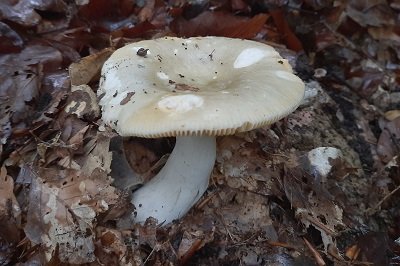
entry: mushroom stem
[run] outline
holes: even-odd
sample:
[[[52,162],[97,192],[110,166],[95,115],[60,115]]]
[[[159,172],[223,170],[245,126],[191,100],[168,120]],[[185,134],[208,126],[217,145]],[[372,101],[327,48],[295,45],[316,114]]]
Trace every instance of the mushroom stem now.
[[[133,215],[133,220],[138,223],[144,223],[148,217],[152,217],[157,219],[159,223],[167,224],[185,215],[190,209],[200,198],[207,189],[210,175],[214,165],[216,156],[216,142],[215,137],[205,137],[187,136],[185,137],[177,137],[174,149],[165,165],[158,174],[142,187],[133,193],[131,202],[135,205],[136,209]]]

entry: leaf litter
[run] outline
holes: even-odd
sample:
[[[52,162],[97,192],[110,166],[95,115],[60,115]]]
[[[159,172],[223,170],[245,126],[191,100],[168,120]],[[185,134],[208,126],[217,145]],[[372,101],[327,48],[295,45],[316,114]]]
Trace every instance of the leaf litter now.
[[[0,3],[0,82],[0,182],[1,264],[23,265],[27,264],[152,265],[160,264],[233,265],[269,265],[371,263],[382,265],[399,262],[400,229],[398,225],[399,153],[400,66],[398,16],[399,6],[394,1],[300,1],[287,3],[283,1],[123,1],[57,1],[41,1],[19,0]],[[124,216],[132,210],[125,184],[128,176],[134,175],[138,186],[156,173],[173,147],[173,139],[150,142],[135,138],[123,140],[103,125],[95,93],[102,64],[115,49],[133,41],[171,35],[184,36],[214,35],[258,40],[276,46],[307,83],[306,99],[296,112],[271,126],[238,135],[218,138],[217,160],[207,193],[186,217],[166,227],[159,227],[151,219],[144,226],[124,224]]]

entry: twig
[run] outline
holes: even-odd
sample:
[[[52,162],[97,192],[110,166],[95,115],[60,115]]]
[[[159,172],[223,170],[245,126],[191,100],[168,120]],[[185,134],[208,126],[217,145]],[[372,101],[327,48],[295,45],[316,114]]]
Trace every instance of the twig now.
[[[224,221],[222,216],[214,212],[216,215],[216,216],[220,221],[224,227],[228,235],[232,241],[236,244],[238,241],[235,239],[233,234],[231,233],[226,224]]]
[[[147,262],[150,258],[156,249],[156,248],[158,249],[160,245],[161,244],[156,243],[149,254],[146,258],[142,265],[146,265]]]
[[[269,245],[277,247],[281,247],[292,250],[298,250],[295,247],[287,243],[272,241],[266,241]]]
[[[230,248],[243,245],[248,244],[249,241],[260,234],[256,233],[252,235],[246,239],[241,241],[242,242],[239,242],[228,247]],[[258,241],[257,242],[253,242],[253,243],[257,243]]]
[[[181,259],[180,257],[179,265],[186,265],[190,258],[193,257],[193,256],[198,249],[204,244],[204,240],[202,239],[196,239],[194,242],[182,257]]]
[[[303,239],[306,245],[309,249],[313,255],[316,261],[319,266],[325,266],[326,264],[325,262],[319,253],[311,244],[307,239],[303,237]]]
[[[218,191],[213,191],[215,192],[212,192],[205,197],[202,201],[197,204],[196,209],[201,209],[213,198],[217,195]]]
[[[321,229],[327,233],[329,235],[336,237],[337,235],[337,233],[333,230],[328,227],[313,217],[307,215],[305,218],[315,226]]]
[[[383,203],[385,201],[400,189],[400,186],[398,186],[388,194],[381,200],[372,208],[367,209],[366,212],[368,215],[372,215],[375,214]]]

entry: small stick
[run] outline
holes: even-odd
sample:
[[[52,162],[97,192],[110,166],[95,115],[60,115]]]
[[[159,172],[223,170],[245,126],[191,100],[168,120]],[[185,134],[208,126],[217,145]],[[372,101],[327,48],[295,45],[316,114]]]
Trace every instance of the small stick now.
[[[307,241],[307,239],[303,237],[303,239],[305,243],[313,255],[316,261],[319,266],[325,266],[326,264],[321,256],[317,250],[313,247],[309,241]]]
[[[400,186],[397,187],[388,194],[381,200],[372,208],[367,209],[366,212],[368,215],[372,215],[378,210],[385,200],[386,200],[390,197],[400,189]]]

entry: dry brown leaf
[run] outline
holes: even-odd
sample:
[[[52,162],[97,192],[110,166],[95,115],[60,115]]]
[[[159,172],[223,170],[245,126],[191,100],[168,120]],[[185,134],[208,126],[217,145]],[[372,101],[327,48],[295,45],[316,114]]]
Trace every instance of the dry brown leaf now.
[[[19,205],[15,197],[13,192],[14,186],[13,178],[7,174],[6,168],[4,166],[0,168],[0,225],[0,241],[2,248],[0,251],[0,260],[4,265],[9,263],[15,248],[17,244],[20,240],[21,212]]]
[[[394,28],[396,27],[369,27],[368,30],[369,33],[374,39],[382,41],[386,40],[387,41],[391,41],[395,43],[400,43],[400,27]]]
[[[148,21],[152,18],[154,14],[155,0],[147,0],[146,2],[145,0],[145,5],[141,10],[138,15],[138,18],[140,22]]]
[[[110,172],[111,154],[108,150],[110,138],[102,133],[97,133],[94,144],[88,142],[84,147],[87,153],[83,160],[77,162],[82,163],[77,169],[61,170],[56,167],[52,168],[39,168],[36,174],[33,174],[29,197],[28,222],[25,227],[25,232],[27,236],[33,243],[42,244],[45,249],[47,259],[49,261],[58,247],[58,255],[61,262],[76,263],[87,263],[95,260],[94,231],[97,216],[109,210],[110,205],[116,205],[119,199],[115,189],[110,185],[112,180],[106,175]],[[72,140],[81,141],[89,126],[85,126],[73,135]]]
[[[297,181],[294,176],[289,176],[287,173],[284,178],[284,184],[286,196],[296,211],[296,216],[304,225],[307,229],[311,225],[320,232],[325,251],[326,251],[329,245],[333,243],[333,239],[338,234],[337,229],[344,226],[343,219],[343,209],[328,198],[329,194],[323,197],[321,192],[313,193],[305,186],[304,186]],[[295,175],[299,177],[299,174]]]
[[[232,0],[231,3],[232,10],[237,11],[243,12],[247,12],[250,11],[250,7],[245,1],[241,0]]]
[[[112,154],[109,150],[110,141],[110,137],[99,132],[96,138],[96,143],[94,148],[90,145],[85,146],[86,152],[87,155],[83,158],[83,162],[81,171],[85,175],[92,176],[95,170],[102,172],[105,174],[109,174],[111,172],[111,168]]]
[[[400,116],[391,121],[386,121],[382,122],[382,132],[379,138],[377,146],[377,152],[383,162],[386,163],[390,161],[396,154],[399,154],[400,127]]]
[[[96,229],[96,255],[99,261],[104,265],[139,265],[143,263],[139,255],[139,250],[136,243],[134,239],[132,239],[131,231],[119,231],[114,229],[97,226]]]
[[[238,189],[251,191],[265,195],[279,195],[280,193],[279,185],[276,181],[279,176],[279,172],[277,169],[273,169],[265,156],[259,152],[261,152],[260,146],[257,142],[262,139],[263,133],[263,129],[255,130],[252,133],[244,133],[240,136],[226,136],[222,137],[218,140],[217,165],[219,172],[224,176],[223,180],[229,187]],[[252,142],[251,137],[252,134],[258,134],[258,138]],[[263,145],[267,146],[269,150],[271,147],[264,142]],[[223,182],[220,178],[218,182],[219,183]]]
[[[2,36],[0,36],[0,50],[4,53],[10,53],[19,52],[23,47],[24,41],[20,35],[9,26],[6,23],[0,22],[0,31],[2,32]]]
[[[358,23],[364,27],[368,25],[371,26],[386,26],[395,24],[395,13],[390,8],[385,1],[378,0],[376,1],[353,1],[346,5],[346,10],[347,14],[350,18]]]
[[[400,115],[400,110],[392,110],[385,112],[384,116],[387,120],[391,121],[399,117]]]
[[[94,261],[93,226],[92,222],[96,215],[94,211],[89,205],[80,203],[81,193],[79,189],[79,184],[83,184],[82,187],[86,187],[85,183],[75,182],[72,187],[69,187],[69,192],[63,193],[62,189],[51,185],[38,176],[32,182],[30,190],[28,215],[27,218],[28,221],[24,229],[27,236],[34,244],[42,244],[48,261],[53,257],[56,247],[59,248],[58,252],[59,258],[62,262],[73,263],[85,263]],[[71,195],[73,188],[77,191]],[[70,174],[75,175],[75,173]]]
[[[184,230],[181,242],[178,249],[177,254],[178,256],[181,261],[186,261],[192,256],[194,252],[201,248],[203,246],[202,235],[200,234],[194,235]]]
[[[286,46],[290,49],[295,51],[298,52],[303,50],[302,44],[295,34],[294,34],[285,18],[284,14],[282,9],[274,9],[276,10],[271,10],[270,13],[278,30],[282,37],[285,41]]]
[[[13,127],[15,132],[17,124],[20,133],[25,134],[29,132],[26,127],[32,123],[32,118],[36,118],[36,122],[41,123],[46,123],[49,119],[43,115],[39,117],[38,113],[43,113],[47,106],[43,104],[35,107],[28,102],[37,102],[42,99],[44,90],[47,86],[43,86],[44,79],[50,72],[57,71],[61,68],[62,60],[61,52],[51,47],[40,45],[28,45],[19,54],[8,54],[0,55],[0,136],[1,144],[5,144],[12,131]],[[52,90],[47,96],[51,98],[55,92],[53,87]],[[41,107],[43,110],[36,110]],[[59,88],[61,92],[61,85]]]
[[[89,177],[81,176],[79,171],[67,170],[69,171],[46,169],[41,169],[39,175],[32,181],[29,199],[28,222],[25,228],[25,232],[29,239],[34,243],[41,244],[46,248],[45,252],[49,261],[58,245],[59,258],[62,262],[75,263],[84,263],[91,262],[95,260],[93,239],[95,220],[98,214],[107,211],[110,205],[116,204],[118,197],[106,177],[102,177],[98,172],[93,173],[94,177]]]
[[[79,62],[71,64],[69,70],[71,80],[71,84],[77,86],[87,84],[92,80],[99,77],[101,68],[104,63],[112,53],[115,50],[112,48],[107,48],[97,53],[83,58]]]
[[[242,236],[250,233],[254,233],[257,230],[262,230],[268,239],[276,241],[278,237],[269,214],[268,204],[265,197],[255,194],[247,192],[239,192],[234,196],[235,202],[229,202],[228,199],[225,199],[222,206],[215,208],[216,213],[223,224],[228,227],[230,232],[235,235]],[[215,197],[212,201],[217,200]],[[234,239],[238,241],[239,239]]]
[[[351,260],[357,260],[357,258],[360,252],[360,248],[356,245],[353,245],[348,248],[347,248],[345,252],[345,256]]]
[[[188,21],[182,18],[179,18],[172,22],[171,29],[179,36],[189,37],[196,36],[220,36],[236,38],[248,38],[246,39],[254,38],[264,25],[268,17],[266,14],[259,14],[250,19],[243,18],[227,13],[219,11],[214,12],[206,11],[198,16]]]
[[[356,243],[352,246],[346,250],[346,255],[353,260],[365,262],[370,265],[390,265],[390,260],[387,254],[389,251],[389,246],[391,242],[388,238],[387,235],[381,232],[368,232],[358,237]]]
[[[111,35],[114,42],[115,44],[117,39],[123,37],[130,38],[136,38],[144,36],[146,36],[145,34],[154,30],[158,28],[157,27],[151,23],[147,21],[143,22],[138,24],[133,27],[128,27],[117,30],[112,32]]]

